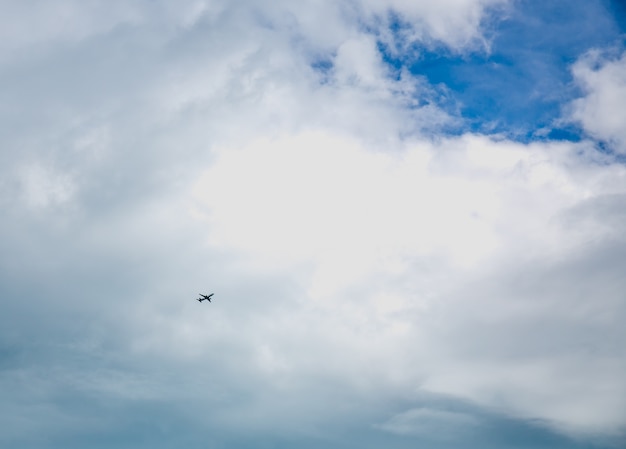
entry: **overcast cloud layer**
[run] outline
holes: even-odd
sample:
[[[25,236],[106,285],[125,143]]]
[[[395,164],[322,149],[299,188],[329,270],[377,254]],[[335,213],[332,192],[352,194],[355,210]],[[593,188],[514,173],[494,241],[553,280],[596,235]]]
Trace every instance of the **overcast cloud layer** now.
[[[402,0],[78,1],[3,1],[0,6],[0,286],[0,445],[15,448],[248,448],[619,448],[626,443],[626,67],[623,6],[610,1]],[[197,292],[216,293],[212,303],[196,303]]]

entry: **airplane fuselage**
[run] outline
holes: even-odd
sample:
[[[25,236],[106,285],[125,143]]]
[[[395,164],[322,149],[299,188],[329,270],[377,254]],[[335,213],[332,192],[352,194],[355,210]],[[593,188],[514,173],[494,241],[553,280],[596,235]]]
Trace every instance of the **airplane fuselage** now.
[[[211,298],[213,295],[213,293],[212,293],[209,295],[199,294],[200,296],[201,297],[196,299],[200,302],[201,302],[205,300],[209,300],[207,301],[211,302]]]

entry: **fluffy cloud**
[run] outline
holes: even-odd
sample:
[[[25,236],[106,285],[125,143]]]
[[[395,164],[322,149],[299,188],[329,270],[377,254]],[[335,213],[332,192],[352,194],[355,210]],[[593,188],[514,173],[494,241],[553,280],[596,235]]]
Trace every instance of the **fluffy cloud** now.
[[[619,296],[623,286],[616,276],[619,268],[609,268],[607,284],[588,263],[612,245],[624,246],[616,226],[621,226],[621,216],[596,215],[598,205],[621,198],[626,191],[626,171],[620,166],[607,164],[588,144],[537,144],[529,146],[469,135],[436,143],[420,140],[390,153],[376,152],[351,139],[325,134],[308,133],[221,151],[194,191],[210,223],[209,243],[222,250],[234,250],[257,270],[284,273],[301,266],[301,297],[335,317],[331,320],[341,328],[314,325],[308,312],[299,316],[298,322],[318,341],[336,342],[330,350],[381,358],[379,378],[397,373],[407,389],[418,388],[459,397],[524,418],[541,418],[567,433],[618,431],[624,416],[624,404],[619,398],[623,389],[623,351],[609,342],[624,332],[618,330],[625,311]],[[274,343],[272,360],[294,361],[298,358],[278,340],[293,341],[292,328],[281,329],[277,323],[275,332],[288,332]],[[348,379],[354,374],[350,366],[360,366],[359,357],[334,356],[348,361],[335,375]],[[286,362],[293,374],[308,371]],[[602,296],[588,296],[595,288],[602,288]],[[552,328],[538,335],[537,326]],[[325,359],[318,364],[330,368]]]
[[[538,421],[562,433],[579,435],[620,434],[625,419],[623,302],[625,168],[587,142],[520,143],[476,134],[446,136],[440,130],[455,120],[430,100],[433,89],[422,78],[387,67],[377,45],[381,39],[400,48],[413,40],[461,51],[481,40],[481,22],[500,1],[356,2],[187,2],[175,8],[164,2],[115,4],[66,2],[66,25],[48,23],[29,36],[15,30],[3,48],[3,87],[11,106],[2,106],[3,129],[1,203],[8,219],[1,222],[0,295],[9,300],[1,318],[1,382],[13,393],[0,409],[15,425],[0,437],[7,444],[25,440],[37,429],[59,441],[72,434],[76,417],[91,435],[153,433],[153,422],[189,421],[187,429],[224,445],[235,434],[325,438],[339,426],[424,438],[452,424],[466,437],[479,432],[487,414]],[[408,24],[402,35],[388,32],[391,10]],[[216,292],[214,303],[198,305],[192,297],[206,287]],[[614,61],[586,72],[577,66],[580,79],[599,77]],[[590,81],[588,95],[575,104],[578,112],[594,99],[596,84]],[[32,25],[48,12],[33,1]],[[11,10],[21,18],[25,13],[16,2]],[[380,443],[363,437],[361,448]],[[466,409],[446,409],[450,400]],[[102,419],[88,419],[85,408]],[[56,426],[42,425],[44,415]]]
[[[606,142],[617,152],[622,154],[626,153],[626,131],[624,125],[626,121],[626,113],[622,106],[626,101],[626,55],[622,53],[620,57],[607,57],[599,51],[593,51],[580,59],[573,67],[573,73],[576,80],[584,92],[584,96],[571,104],[571,115],[574,120],[579,121],[587,132],[593,137]]]

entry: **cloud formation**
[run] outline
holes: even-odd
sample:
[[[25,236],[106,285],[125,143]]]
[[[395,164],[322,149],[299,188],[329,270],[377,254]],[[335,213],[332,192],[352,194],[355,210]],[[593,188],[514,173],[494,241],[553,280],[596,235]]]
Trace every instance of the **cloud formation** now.
[[[626,114],[621,106],[626,100],[626,58],[624,54],[608,57],[597,50],[584,55],[573,67],[573,73],[585,94],[582,98],[575,100],[572,105],[572,118],[581,123],[584,129],[593,137],[608,143],[615,152],[622,154],[626,153],[626,132],[623,125],[626,121]]]
[[[434,84],[422,72],[390,61],[391,53],[434,51],[465,57],[489,53],[491,27],[516,13],[514,2],[455,0],[441,2],[369,1],[189,2],[58,2],[53,10],[45,2],[8,2],[0,48],[1,133],[0,202],[5,219],[0,222],[0,385],[8,394],[0,407],[2,443],[12,447],[320,447],[458,447],[514,447],[616,447],[624,438],[626,383],[624,273],[626,170],[620,158],[626,141],[619,101],[624,92],[624,54],[582,53],[568,70],[582,89],[578,98],[563,99],[561,120],[580,124],[581,139],[511,139],[512,133],[489,134],[465,131],[467,118],[449,105],[453,88]],[[199,291],[216,293],[212,304],[193,301]]]

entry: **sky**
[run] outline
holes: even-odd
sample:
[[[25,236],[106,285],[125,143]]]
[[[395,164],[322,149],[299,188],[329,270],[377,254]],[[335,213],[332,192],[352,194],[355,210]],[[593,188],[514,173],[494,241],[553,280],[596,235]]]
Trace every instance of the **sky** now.
[[[626,445],[626,134],[626,3],[606,0],[187,0],[1,0],[0,5],[0,387],[0,446],[15,448],[245,448],[620,449]],[[211,303],[195,301],[199,293],[215,293]]]

